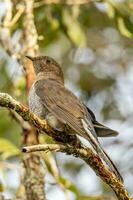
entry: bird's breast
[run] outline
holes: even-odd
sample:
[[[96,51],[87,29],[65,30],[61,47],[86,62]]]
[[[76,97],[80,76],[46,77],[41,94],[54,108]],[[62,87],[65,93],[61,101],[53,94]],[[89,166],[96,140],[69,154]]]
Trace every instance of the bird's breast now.
[[[30,90],[29,95],[29,107],[31,111],[39,117],[41,118],[45,118],[46,114],[46,109],[43,104],[41,100],[37,95],[35,91],[35,89],[34,84],[33,84]]]

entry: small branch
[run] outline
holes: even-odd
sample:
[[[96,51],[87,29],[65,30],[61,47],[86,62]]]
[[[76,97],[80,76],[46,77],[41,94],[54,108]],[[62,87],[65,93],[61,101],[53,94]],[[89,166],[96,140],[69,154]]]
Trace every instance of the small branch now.
[[[69,143],[69,147],[67,144],[61,145],[51,146],[45,145],[44,147],[45,151],[47,148],[47,150],[51,148],[56,151],[60,151],[73,156],[78,157],[83,160],[89,165],[90,165],[98,176],[112,188],[119,200],[131,200],[127,191],[122,183],[116,178],[114,174],[109,171],[104,165],[98,155],[94,155],[96,154],[89,148],[84,148],[75,136],[74,141],[75,139],[77,144],[78,142],[78,146],[74,145],[71,144],[73,143]],[[59,134],[49,127],[46,121],[39,118],[35,115],[29,111],[29,109],[14,99],[9,95],[5,93],[0,93],[0,106],[5,107],[9,109],[11,109],[15,111],[25,120],[30,122],[36,126],[40,131],[44,131],[45,132],[56,140],[57,138],[63,140],[63,142],[67,141],[71,140],[70,139],[69,135],[63,134]],[[39,146],[40,149],[43,146]]]
[[[34,145],[21,148],[23,149],[21,150],[25,153],[35,152],[38,151],[42,151],[49,152],[47,151],[62,152],[67,153],[69,147],[65,146],[66,145],[52,144],[38,144],[40,145]]]
[[[14,26],[17,22],[23,13],[24,11],[24,6],[22,4],[18,4],[16,7],[18,11],[17,12],[13,17],[14,18],[9,17],[11,18],[8,17],[9,18],[6,17],[5,19],[7,18],[8,20],[6,20],[5,21],[3,25],[4,25],[4,27],[10,28]],[[12,12],[10,8],[10,16],[12,16]],[[8,11],[7,13],[7,16],[9,15]]]
[[[77,199],[78,200],[83,200],[81,199],[86,200],[115,200],[117,199],[111,196],[107,196],[101,195],[99,196],[82,196]]]
[[[12,110],[10,110],[10,113],[9,113],[12,118],[17,122],[18,122],[18,125],[19,123],[21,127],[24,132],[26,131],[30,131],[32,128],[28,122],[27,122],[19,115],[14,111]]]
[[[29,54],[27,55],[35,56],[38,52],[39,48],[38,43],[38,36],[36,28],[34,21],[34,15],[33,10],[34,0],[23,0],[24,6],[25,4],[24,17],[23,24],[24,34],[23,32],[24,36],[24,47],[23,54],[25,55]]]
[[[0,40],[4,48],[9,56],[13,56],[20,64],[21,62],[20,58],[21,56],[21,52],[18,52],[18,41],[16,41],[15,45],[12,41],[12,37],[11,30],[12,26],[18,21],[23,12],[23,6],[18,4],[18,10],[17,14],[13,17],[13,2],[10,0],[6,0],[6,5],[7,7],[6,14],[2,22],[0,29]]]
[[[44,5],[55,4],[70,5],[81,5],[90,3],[94,1],[95,0],[44,0],[34,3],[34,8],[36,8]]]
[[[81,148],[77,148],[67,145],[52,144],[49,144],[45,145],[35,145],[27,147],[23,147],[22,151],[26,153],[40,151],[46,151],[44,152],[51,151],[60,152],[65,153],[69,155],[74,155],[72,156],[78,157],[85,161],[88,164],[94,169],[96,170],[94,171],[98,173],[96,174],[101,176],[100,177],[105,181],[106,179],[106,184],[108,181],[108,185],[110,185],[116,194],[119,200],[124,200],[129,199],[131,200],[131,198],[129,197],[127,192],[123,185],[113,176],[112,175],[105,167],[106,166],[101,166],[103,165],[100,161],[98,157],[95,156],[95,161],[91,159],[94,159],[94,154],[92,158],[92,153],[87,147],[87,149],[80,147]],[[121,194],[123,193],[124,191],[124,195]],[[92,165],[96,164],[95,165],[95,166]],[[107,180],[111,179],[110,180],[110,181]],[[104,173],[104,177],[103,175]],[[123,190],[123,192],[121,191]]]

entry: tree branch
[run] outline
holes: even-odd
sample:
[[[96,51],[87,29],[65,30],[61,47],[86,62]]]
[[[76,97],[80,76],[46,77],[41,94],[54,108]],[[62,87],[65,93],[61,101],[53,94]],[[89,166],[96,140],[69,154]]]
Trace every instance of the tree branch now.
[[[112,188],[119,200],[130,200],[133,198],[130,198],[128,193],[123,184],[116,177],[116,176],[105,167],[98,155],[97,155],[89,148],[84,148],[76,136],[75,138],[70,138],[69,135],[64,134],[60,134],[56,132],[50,127],[49,126],[46,121],[39,118],[34,114],[29,111],[29,109],[14,99],[9,95],[5,93],[0,93],[0,106],[5,107],[9,109],[11,109],[17,112],[23,119],[32,123],[37,128],[41,131],[43,131],[53,138],[53,139],[62,141],[65,145],[38,145],[35,147],[39,150],[49,150],[60,151],[73,156],[78,157],[83,160],[89,165],[90,165],[98,176]],[[70,140],[75,140],[73,145]],[[34,148],[32,147],[27,147],[30,148]],[[65,143],[66,141],[67,143],[66,145]]]

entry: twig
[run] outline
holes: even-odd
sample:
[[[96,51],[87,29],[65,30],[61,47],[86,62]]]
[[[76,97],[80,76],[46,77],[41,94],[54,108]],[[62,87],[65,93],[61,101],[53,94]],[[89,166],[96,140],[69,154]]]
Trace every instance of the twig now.
[[[21,58],[21,52],[18,52],[18,41],[16,41],[15,45],[12,41],[11,34],[11,28],[18,20],[22,14],[23,12],[23,8],[22,4],[21,7],[19,4],[18,9],[18,10],[17,14],[13,17],[13,4],[11,0],[6,0],[7,9],[6,14],[1,25],[0,30],[0,40],[4,48],[9,56],[12,56],[17,59],[18,62],[21,63],[20,56]]]
[[[12,19],[12,6],[10,6],[10,10],[7,12],[7,16],[4,21],[3,25],[5,26],[3,27],[8,27],[9,28],[13,27],[17,22],[23,13],[24,11],[24,6],[22,4],[18,4],[16,7],[18,11],[17,12],[13,17]],[[10,3],[11,5],[11,2]]]
[[[23,119],[22,117],[12,110],[10,110],[10,114],[13,119],[20,124],[22,129],[23,129],[24,133],[26,131],[30,131],[32,128],[29,123],[24,120]]]
[[[44,0],[34,3],[34,8],[37,8],[44,5],[55,4],[70,5],[80,5],[87,4],[94,1],[95,0]]]
[[[128,193],[123,184],[116,178],[114,174],[109,171],[104,165],[99,157],[89,148],[84,148],[81,144],[77,145],[80,147],[73,146],[70,142],[69,146],[69,148],[67,144],[61,145],[61,148],[58,144],[56,147],[56,151],[59,150],[68,154],[73,155],[76,157],[78,157],[83,160],[89,165],[90,165],[98,176],[111,187],[116,194],[117,198],[120,200],[130,200],[133,198],[130,198]],[[9,109],[11,109],[15,111],[25,120],[30,122],[35,125],[38,129],[45,132],[50,136],[51,136],[55,139],[59,138],[59,134],[56,132],[51,128],[50,128],[45,120],[42,120],[32,113],[30,112],[28,108],[24,106],[20,103],[7,94],[5,93],[0,93],[0,106],[5,107]],[[66,138],[68,137],[67,135],[62,133],[60,137],[69,141],[70,138]],[[48,148],[48,146],[45,146],[45,149]],[[76,137],[75,140],[77,140]]]
[[[38,144],[40,145],[35,145],[24,147],[22,149],[23,152],[26,153],[34,152],[39,151],[47,151],[45,152],[49,151],[62,152],[67,153],[68,151],[68,149],[70,149],[68,145],[68,147],[64,145],[54,144]]]
[[[77,199],[78,200],[86,199],[85,200],[87,199],[90,200],[115,200],[117,199],[111,196],[107,196],[101,195],[99,196],[82,196]]]

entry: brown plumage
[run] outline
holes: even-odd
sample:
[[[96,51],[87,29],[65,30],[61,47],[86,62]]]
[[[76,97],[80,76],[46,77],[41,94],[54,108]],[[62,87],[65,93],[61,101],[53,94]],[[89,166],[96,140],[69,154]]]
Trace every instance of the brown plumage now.
[[[63,131],[65,126],[69,127],[69,131],[73,134],[77,134],[82,137],[88,140],[94,149],[116,175],[119,179],[123,180],[117,169],[108,156],[104,151],[101,146],[96,136],[108,136],[117,135],[117,132],[107,128],[96,121],[96,119],[92,111],[88,108],[69,90],[64,86],[64,80],[62,71],[59,65],[55,60],[51,58],[46,56],[36,57],[32,57],[26,56],[33,61],[34,68],[37,75],[37,77],[31,88],[29,96],[29,105],[31,110],[40,117],[47,119],[48,123],[55,129]]]

